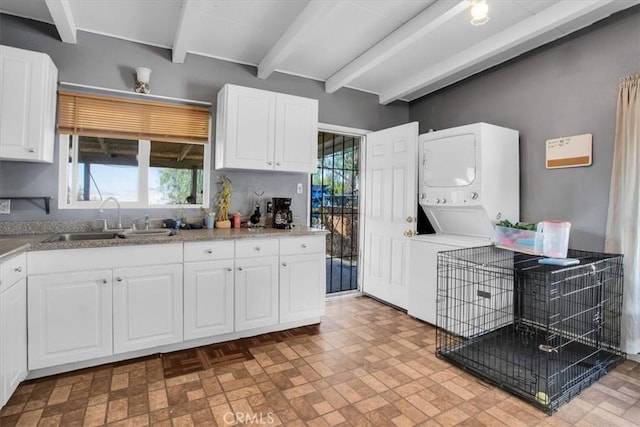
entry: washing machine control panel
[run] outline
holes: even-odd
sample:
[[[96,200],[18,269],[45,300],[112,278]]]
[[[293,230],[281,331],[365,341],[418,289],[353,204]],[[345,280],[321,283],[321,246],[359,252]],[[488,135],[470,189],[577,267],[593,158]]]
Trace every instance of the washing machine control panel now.
[[[442,189],[422,188],[420,194],[420,203],[424,205],[436,206],[440,205],[461,206],[473,206],[481,203],[480,193],[476,191]]]

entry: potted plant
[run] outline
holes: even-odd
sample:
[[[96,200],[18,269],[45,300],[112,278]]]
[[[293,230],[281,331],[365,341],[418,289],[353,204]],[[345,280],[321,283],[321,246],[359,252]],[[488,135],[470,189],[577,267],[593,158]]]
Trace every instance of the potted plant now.
[[[219,189],[216,198],[218,206],[218,212],[216,217],[215,228],[231,228],[231,222],[228,217],[229,208],[232,195],[232,187],[230,179],[225,174],[218,176],[218,181]]]

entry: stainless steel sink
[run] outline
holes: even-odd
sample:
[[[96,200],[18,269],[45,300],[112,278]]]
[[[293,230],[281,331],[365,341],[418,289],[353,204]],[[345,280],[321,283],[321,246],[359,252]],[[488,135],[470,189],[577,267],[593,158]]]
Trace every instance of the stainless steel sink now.
[[[118,237],[118,234],[114,232],[79,232],[75,233],[61,233],[55,234],[42,241],[42,243],[57,242],[72,241],[95,240],[114,239]]]
[[[172,230],[168,229],[157,229],[141,230],[137,230],[129,229],[118,235],[125,238],[138,237],[150,237],[167,236],[171,234]]]

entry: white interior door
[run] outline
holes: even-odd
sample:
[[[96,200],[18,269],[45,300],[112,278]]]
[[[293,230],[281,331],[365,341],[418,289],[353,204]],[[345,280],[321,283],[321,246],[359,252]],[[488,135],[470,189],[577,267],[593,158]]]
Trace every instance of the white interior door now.
[[[408,124],[367,134],[366,139],[364,232],[365,242],[363,257],[364,270],[363,279],[363,292],[402,308],[407,308],[408,296],[409,238],[415,233],[417,178],[417,156],[418,122]]]

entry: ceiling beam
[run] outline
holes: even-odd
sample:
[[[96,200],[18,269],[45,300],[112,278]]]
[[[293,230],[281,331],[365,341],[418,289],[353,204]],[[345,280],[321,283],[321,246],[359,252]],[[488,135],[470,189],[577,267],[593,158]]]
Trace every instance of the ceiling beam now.
[[[322,17],[327,14],[341,2],[335,1],[311,0],[303,10],[258,65],[257,77],[261,79],[267,79],[282,63],[304,39],[301,35],[305,28],[316,22]]]
[[[198,18],[200,6],[198,1],[190,0],[184,0],[174,40],[172,52],[172,63],[184,63],[186,56],[189,42],[190,42],[193,32],[196,27],[196,22]]]
[[[77,44],[77,30],[74,18],[72,13],[70,4],[68,0],[45,0],[46,5],[53,20],[62,41],[65,43]]]
[[[509,50],[556,29],[561,26],[608,5],[614,0],[595,0],[585,1],[563,0],[489,38],[470,46],[465,50],[445,59],[380,93],[379,98],[380,104],[388,104],[414,92],[424,87],[444,79]],[[558,30],[558,36],[544,42],[547,42],[565,35]]]
[[[193,147],[193,144],[189,144],[185,146],[178,155],[176,160],[178,161],[176,162],[180,162],[185,159],[185,158],[190,151]]]
[[[98,142],[102,150],[106,157],[110,157],[110,152],[107,144],[104,139],[105,138],[99,137],[98,138]]]
[[[471,2],[467,0],[453,2],[444,0],[439,0],[397,29],[382,40],[327,79],[324,90],[328,93],[333,93],[407,47],[419,39],[424,37],[446,23],[458,14],[467,10]]]

